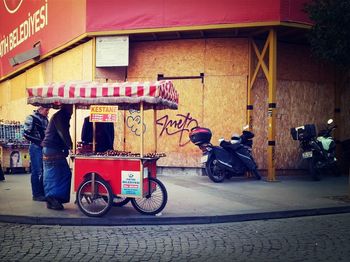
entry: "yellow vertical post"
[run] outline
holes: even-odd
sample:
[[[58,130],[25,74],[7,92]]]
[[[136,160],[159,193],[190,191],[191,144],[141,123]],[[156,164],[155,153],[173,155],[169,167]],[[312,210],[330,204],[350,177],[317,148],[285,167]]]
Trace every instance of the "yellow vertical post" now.
[[[251,56],[252,49],[251,51],[252,44],[252,40],[253,39],[249,38],[248,43],[248,67],[247,94],[247,107],[246,120],[246,124],[248,124],[250,132],[252,129],[252,112],[253,108],[252,101],[251,93],[252,85],[252,74],[251,76],[252,70],[252,54]]]
[[[155,146],[154,151],[156,154],[157,150],[157,122],[156,124],[157,118],[157,111],[155,105],[153,108],[153,114],[154,124],[153,122],[154,130],[154,144]]]
[[[124,110],[123,113],[123,142],[122,140],[123,146],[123,151],[126,151],[126,123],[125,125],[126,121],[126,110]]]
[[[270,41],[269,46],[269,63],[268,86],[268,174],[267,181],[276,181],[275,172],[275,130],[276,108],[276,93],[277,71],[277,37],[275,29],[271,29],[269,33],[270,34],[269,41]]]
[[[141,129],[141,137],[140,154],[140,185],[141,195],[142,197],[144,195],[143,188],[144,169],[143,168],[143,161],[142,159],[144,155],[144,135],[143,131],[144,119],[144,106],[142,101],[140,104],[140,105]]]
[[[143,102],[141,102],[140,105],[140,114],[141,122],[140,120],[141,124],[141,139],[140,152],[140,156],[143,157],[144,153],[144,136],[143,132],[144,118],[144,111]]]

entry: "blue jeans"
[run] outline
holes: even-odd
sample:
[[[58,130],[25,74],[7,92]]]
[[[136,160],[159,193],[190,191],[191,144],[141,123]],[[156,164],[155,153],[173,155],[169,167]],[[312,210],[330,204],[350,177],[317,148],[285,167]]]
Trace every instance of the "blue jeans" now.
[[[72,175],[69,165],[65,157],[60,158],[52,160],[43,160],[44,172],[44,181],[45,197],[53,197],[61,203],[69,203],[70,199],[71,179]],[[53,156],[62,155],[62,151],[53,148],[45,147],[43,149],[43,154],[48,157]]]
[[[31,178],[32,196],[35,197],[44,196],[43,177],[43,157],[42,148],[39,146],[35,144],[31,144],[29,148],[29,152],[31,161]]]

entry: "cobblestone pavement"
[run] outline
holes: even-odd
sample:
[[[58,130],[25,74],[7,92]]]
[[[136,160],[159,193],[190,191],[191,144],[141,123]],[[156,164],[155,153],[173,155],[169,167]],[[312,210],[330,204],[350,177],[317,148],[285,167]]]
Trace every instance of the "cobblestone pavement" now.
[[[161,261],[302,261],[349,261],[350,253],[350,214],[332,215],[271,220],[202,225],[141,226],[100,227],[72,226],[47,226],[0,223],[0,261]]]

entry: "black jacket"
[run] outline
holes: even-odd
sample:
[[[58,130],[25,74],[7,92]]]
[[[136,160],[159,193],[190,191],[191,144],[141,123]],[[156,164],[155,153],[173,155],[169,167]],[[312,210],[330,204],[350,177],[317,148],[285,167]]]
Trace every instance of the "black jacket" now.
[[[72,142],[69,131],[70,126],[69,121],[70,123],[71,114],[69,114],[65,111],[61,109],[54,114],[51,118],[47,129],[45,135],[45,137],[42,143],[42,147],[48,147],[55,148],[64,152],[68,154],[68,150],[72,148]]]
[[[96,143],[96,152],[104,152],[108,150],[113,150],[114,138],[114,127],[113,123],[109,123],[99,122],[96,125],[95,135]],[[81,135],[82,142],[87,144],[92,142],[93,140],[93,123],[89,122],[89,117],[84,118],[84,122]]]
[[[32,114],[27,117],[24,124],[24,132],[23,136],[29,141],[35,144],[40,146],[41,143],[45,136],[45,131],[48,125],[48,118],[42,115],[36,110]]]

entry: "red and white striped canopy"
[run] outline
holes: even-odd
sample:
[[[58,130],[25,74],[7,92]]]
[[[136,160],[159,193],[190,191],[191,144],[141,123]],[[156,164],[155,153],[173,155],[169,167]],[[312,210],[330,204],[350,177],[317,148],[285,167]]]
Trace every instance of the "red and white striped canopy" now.
[[[35,106],[44,105],[52,106],[64,104],[89,105],[117,105],[129,108],[138,107],[142,101],[145,108],[166,109],[177,109],[178,105],[178,94],[170,80],[163,80],[154,82],[135,82],[107,83],[85,82],[79,81],[55,83],[47,85],[27,88],[28,99],[27,100],[28,104],[37,105]]]

